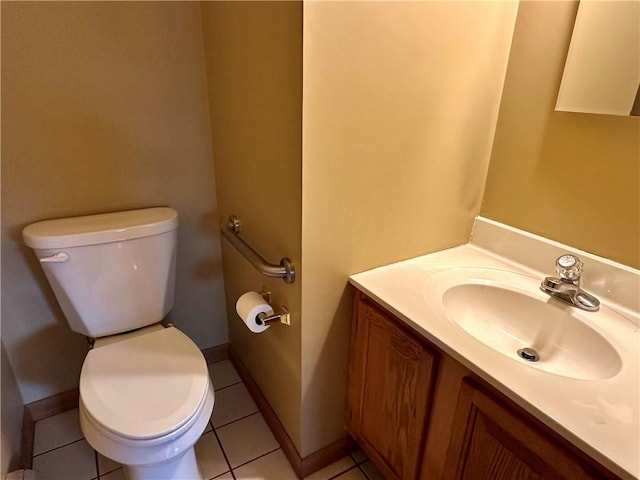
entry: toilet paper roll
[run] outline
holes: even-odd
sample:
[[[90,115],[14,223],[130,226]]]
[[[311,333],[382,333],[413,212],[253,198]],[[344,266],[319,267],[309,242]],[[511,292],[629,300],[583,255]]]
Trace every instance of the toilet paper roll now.
[[[236,311],[242,320],[253,333],[261,333],[270,327],[268,326],[258,324],[257,319],[258,314],[264,313],[270,316],[275,313],[269,304],[265,302],[264,298],[258,293],[253,291],[249,291],[240,296],[236,303]]]

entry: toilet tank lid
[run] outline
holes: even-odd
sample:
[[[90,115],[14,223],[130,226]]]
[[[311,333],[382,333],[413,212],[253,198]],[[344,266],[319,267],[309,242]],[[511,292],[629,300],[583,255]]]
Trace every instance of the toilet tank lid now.
[[[29,247],[37,249],[50,249],[81,246],[114,242],[160,234],[176,229],[178,225],[177,211],[169,207],[155,207],[142,209],[41,221],[27,226],[23,231],[23,240]]]

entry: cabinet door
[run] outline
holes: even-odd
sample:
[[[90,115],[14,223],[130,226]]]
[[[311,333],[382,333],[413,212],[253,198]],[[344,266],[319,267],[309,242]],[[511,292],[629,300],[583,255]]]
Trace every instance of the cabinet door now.
[[[429,405],[435,356],[395,319],[366,300],[357,300],[355,309],[350,372],[348,429],[387,477],[405,480],[411,480],[417,477]]]
[[[579,458],[541,430],[535,425],[497,401],[470,381],[465,381],[461,389],[453,424],[452,435],[444,471],[444,479],[490,480],[517,479],[561,479],[572,480],[597,478]]]

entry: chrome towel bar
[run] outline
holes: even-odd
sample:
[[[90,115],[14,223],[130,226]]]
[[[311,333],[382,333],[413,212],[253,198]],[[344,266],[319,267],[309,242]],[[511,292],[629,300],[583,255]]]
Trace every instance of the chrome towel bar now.
[[[293,283],[295,280],[295,269],[292,261],[288,258],[282,258],[279,265],[272,264],[268,262],[258,253],[239,235],[240,229],[240,222],[236,215],[231,215],[226,224],[221,225],[221,232],[224,238],[240,253],[259,271],[267,277],[283,278],[285,283]]]

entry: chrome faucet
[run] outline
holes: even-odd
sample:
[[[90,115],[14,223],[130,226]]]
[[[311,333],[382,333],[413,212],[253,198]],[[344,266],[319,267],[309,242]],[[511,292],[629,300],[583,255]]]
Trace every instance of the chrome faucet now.
[[[549,295],[586,311],[598,311],[600,303],[598,299],[580,288],[580,282],[583,266],[582,261],[576,256],[569,254],[565,254],[558,258],[555,263],[555,268],[559,277],[547,277],[541,282],[540,289]]]

